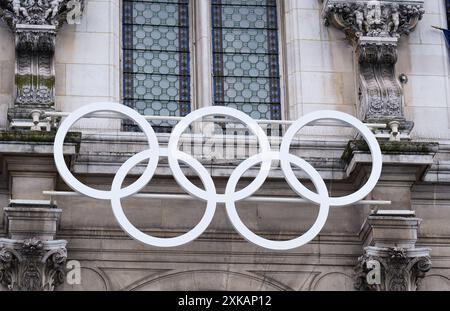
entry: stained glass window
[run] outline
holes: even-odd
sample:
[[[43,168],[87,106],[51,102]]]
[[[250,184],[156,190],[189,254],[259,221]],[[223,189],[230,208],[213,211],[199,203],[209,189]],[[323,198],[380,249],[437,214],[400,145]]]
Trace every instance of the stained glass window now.
[[[276,0],[212,0],[213,38],[214,74],[214,105],[222,105],[236,108],[248,114],[255,119],[281,119],[279,58],[278,37],[278,26]]]
[[[123,94],[124,103],[145,115],[174,116],[184,116],[190,112],[190,64],[189,41],[189,0],[123,0],[123,75],[124,79]],[[170,131],[173,124],[168,121],[150,121],[160,131]],[[125,130],[133,130],[133,124],[124,123]]]

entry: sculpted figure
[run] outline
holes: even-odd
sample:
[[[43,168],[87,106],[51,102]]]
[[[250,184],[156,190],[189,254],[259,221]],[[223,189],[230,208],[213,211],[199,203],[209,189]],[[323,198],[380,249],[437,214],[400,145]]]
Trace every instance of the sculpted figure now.
[[[356,10],[355,12],[355,16],[356,24],[360,32],[364,32],[363,31],[364,15],[362,11]]]
[[[370,29],[374,26],[378,25],[382,22],[381,17],[382,13],[381,10],[381,6],[379,2],[377,1],[372,1],[368,3],[367,8],[367,15],[366,20],[367,24]]]
[[[395,33],[396,32],[397,32],[400,22],[400,19],[398,6],[394,5],[392,8],[391,23],[391,31]]]
[[[18,17],[21,15],[27,18],[29,18],[29,16],[27,10],[21,6],[20,0],[11,0],[11,4],[14,12]]]

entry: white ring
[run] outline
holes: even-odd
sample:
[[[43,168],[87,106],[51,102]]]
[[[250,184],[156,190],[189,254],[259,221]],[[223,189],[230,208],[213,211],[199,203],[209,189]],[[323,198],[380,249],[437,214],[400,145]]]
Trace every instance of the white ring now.
[[[304,160],[294,155],[289,155],[286,159],[304,170],[309,175],[319,194],[322,200],[320,203],[320,209],[316,220],[311,228],[301,236],[287,241],[275,241],[266,239],[259,236],[252,232],[242,221],[237,213],[234,200],[226,202],[226,208],[228,216],[234,227],[244,238],[250,242],[260,246],[264,248],[276,250],[287,250],[299,247],[311,241],[314,237],[318,235],[325,224],[329,213],[329,201],[328,192],[325,184],[319,173],[308,163]],[[261,158],[257,155],[249,158],[240,164],[238,169],[231,176],[227,185],[225,194],[233,192],[242,174],[251,167],[261,162]],[[279,153],[273,152],[271,155],[272,159],[279,159]]]
[[[270,153],[270,145],[267,136],[257,122],[246,114],[233,108],[217,106],[212,106],[199,109],[192,112],[182,119],[174,128],[170,137],[168,145],[168,160],[170,168],[177,183],[188,193],[197,198],[207,201],[213,200],[219,203],[224,203],[228,200],[232,200],[237,201],[250,195],[247,194],[255,192],[260,187],[261,181],[264,182],[268,175],[271,167],[271,159],[268,157],[263,161],[259,172],[256,178],[247,186],[243,189],[233,194],[233,197],[226,198],[222,195],[216,194],[214,198],[210,197],[208,193],[199,188],[189,181],[182,171],[178,161],[179,159],[184,160],[188,158],[192,158],[192,156],[178,150],[178,143],[180,138],[184,131],[188,128],[190,124],[203,117],[210,115],[215,115],[228,116],[236,119],[245,124],[258,139],[262,155]]]
[[[304,116],[291,125],[283,138],[280,150],[280,166],[289,184],[301,196],[320,205],[321,196],[311,191],[301,184],[301,183],[296,177],[291,167],[288,155],[290,154],[290,146],[296,133],[306,125],[314,121],[324,119],[333,119],[342,121],[356,128],[362,135],[368,144],[371,153],[372,161],[372,170],[369,178],[362,188],[350,195],[339,197],[330,197],[330,206],[344,206],[353,204],[365,198],[375,187],[380,177],[382,169],[382,156],[380,147],[373,133],[359,120],[347,114],[341,112],[324,110],[310,113]]]
[[[137,123],[146,136],[149,144],[149,147],[153,154],[148,163],[143,175],[131,185],[123,189],[119,189],[117,194],[122,198],[138,192],[142,188],[150,181],[157,167],[159,159],[159,146],[158,141],[153,129],[144,117],[134,110],[121,104],[106,102],[86,105],[78,109],[69,115],[61,124],[55,137],[54,150],[54,158],[57,169],[60,175],[68,186],[70,186],[73,190],[93,198],[107,200],[111,198],[111,191],[98,190],[85,185],[76,179],[67,167],[64,158],[63,148],[65,136],[75,122],[84,116],[94,112],[107,111],[117,112],[128,117]]]
[[[280,152],[272,152],[267,135],[255,121],[244,113],[232,108],[218,106],[202,108],[191,113],[179,122],[172,131],[167,149],[160,150],[157,138],[152,128],[145,118],[132,109],[118,103],[95,103],[76,110],[62,122],[55,137],[54,152],[55,163],[60,175],[72,189],[92,198],[111,200],[114,215],[122,228],[133,238],[149,245],[164,247],[171,247],[186,244],[201,235],[209,225],[213,218],[217,203],[225,203],[228,217],[236,229],[245,239],[262,247],[277,250],[288,250],[306,244],[319,234],[327,219],[330,206],[341,206],[353,204],[362,199],[372,191],[380,177],[382,166],[382,157],[380,148],[374,135],[363,123],[350,115],[335,111],[323,111],[311,113],[294,122],[286,133],[282,141]],[[120,167],[114,178],[110,191],[96,190],[81,183],[72,175],[65,163],[63,151],[64,139],[71,126],[78,120],[87,114],[100,111],[112,111],[125,115],[137,123],[147,137],[150,148],[133,156]],[[320,119],[334,119],[343,121],[359,130],[369,146],[373,161],[371,174],[365,185],[355,193],[342,197],[330,198],[325,183],[318,172],[304,160],[289,153],[292,141],[297,132],[307,124]],[[135,194],[147,185],[153,177],[160,157],[167,155],[170,168],[178,184],[187,192],[197,198],[207,202],[206,210],[200,222],[191,230],[180,236],[172,238],[158,238],[145,234],[130,223],[122,209],[121,199]],[[316,220],[312,227],[300,237],[287,241],[271,241],[258,236],[249,230],[241,220],[236,210],[235,203],[252,195],[261,187],[268,176],[273,161],[279,159],[281,168],[290,187],[299,195],[315,203],[320,204],[320,209]],[[190,155],[178,150],[178,143],[181,136],[191,123],[207,115],[218,115],[232,117],[247,125],[252,133],[257,137],[261,152],[242,162],[232,173],[228,181],[224,194],[217,194],[214,182],[207,170],[200,162]],[[143,174],[136,182],[122,189],[121,186],[129,171],[139,163],[148,159],[148,163]],[[247,170],[261,162],[259,173],[254,180],[242,190],[236,191],[237,184]],[[179,161],[184,162],[193,169],[200,178],[204,186],[204,190],[191,183],[181,170]],[[310,177],[318,192],[309,191],[295,176],[291,164],[299,167]]]
[[[216,202],[213,200],[207,202],[207,206],[204,215],[198,224],[192,229],[186,233],[180,236],[171,238],[160,238],[151,236],[139,230],[129,221],[124,212],[120,201],[121,197],[116,194],[121,188],[122,183],[130,170],[139,163],[151,157],[151,150],[145,150],[135,155],[126,161],[119,169],[113,181],[111,189],[111,202],[114,215],[119,224],[125,232],[133,238],[145,244],[164,248],[180,246],[193,241],[205,231],[211,222],[215,213],[216,206]],[[195,158],[187,158],[186,162],[200,177],[205,187],[207,193],[215,194],[216,192],[213,181],[211,177],[203,166]]]

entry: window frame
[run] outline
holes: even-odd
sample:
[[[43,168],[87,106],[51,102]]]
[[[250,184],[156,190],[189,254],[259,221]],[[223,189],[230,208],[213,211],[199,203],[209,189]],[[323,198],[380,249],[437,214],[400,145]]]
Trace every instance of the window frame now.
[[[189,0],[188,6],[189,14],[189,37],[190,59],[190,90],[191,94],[190,111],[205,107],[214,105],[213,76],[213,66],[212,17],[212,4],[211,0]],[[276,0],[278,24],[278,39],[279,51],[278,55],[280,88],[280,98],[281,120],[287,120],[289,105],[288,101],[285,77],[286,67],[286,57],[285,53],[286,49],[286,40],[284,8],[284,4],[282,0]],[[124,103],[124,69],[123,10],[123,0],[119,0],[119,54],[119,102]],[[207,25],[206,37],[202,38],[198,36],[205,29],[203,25]],[[207,66],[202,60],[207,60]],[[207,8],[200,8],[205,4]],[[203,15],[198,13],[203,12]],[[206,43],[201,41],[207,41]]]

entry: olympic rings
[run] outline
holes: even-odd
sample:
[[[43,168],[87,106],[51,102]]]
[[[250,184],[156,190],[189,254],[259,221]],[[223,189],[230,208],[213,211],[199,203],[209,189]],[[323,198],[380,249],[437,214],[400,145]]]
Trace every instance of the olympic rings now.
[[[177,158],[192,158],[192,156],[182,153],[178,149],[178,143],[181,136],[191,123],[205,116],[214,115],[230,116],[238,120],[247,125],[252,132],[256,135],[260,144],[261,153],[262,157],[270,152],[270,145],[267,136],[259,125],[255,121],[246,114],[233,108],[216,106],[212,106],[196,110],[192,112],[181,120],[174,128],[170,137],[168,145],[168,161],[174,177],[178,183],[182,188],[193,196],[206,201],[211,199],[205,192],[190,182],[182,172],[178,162]],[[259,189],[268,175],[271,167],[271,160],[267,157],[262,163],[261,168],[257,176],[253,182],[245,188],[234,194],[234,197],[226,197],[214,194],[215,200],[219,203],[224,203],[231,199],[236,201],[248,197]]]
[[[272,152],[268,138],[257,122],[244,113],[232,108],[215,106],[195,110],[179,122],[174,128],[170,137],[167,149],[160,149],[156,135],[148,121],[133,109],[117,103],[95,103],[80,108],[67,117],[61,124],[55,137],[54,152],[55,164],[62,178],[73,190],[93,198],[111,201],[113,213],[120,226],[133,238],[148,245],[163,247],[173,247],[183,245],[197,238],[206,230],[213,218],[217,203],[224,203],[229,219],[237,231],[248,241],[265,248],[275,250],[287,250],[299,247],[307,243],[319,234],[326,222],[330,206],[343,206],[355,203],[362,199],[372,191],[381,175],[382,163],[381,150],[373,133],[359,120],[345,113],[334,111],[317,111],[304,116],[292,124],[283,138],[279,152]],[[150,147],[127,160],[119,169],[114,177],[110,191],[97,190],[83,184],[75,178],[65,164],[63,152],[64,139],[71,126],[78,120],[88,114],[101,111],[110,111],[122,114],[136,122],[146,136]],[[325,182],[317,171],[306,161],[290,153],[290,147],[296,133],[307,124],[322,119],[333,119],[342,121],[356,128],[368,143],[372,156],[372,170],[369,178],[364,186],[353,194],[341,197],[329,197]],[[177,183],[192,196],[206,202],[206,210],[200,222],[191,230],[180,236],[172,238],[159,238],[148,235],[139,230],[128,220],[122,208],[121,199],[137,193],[150,182],[156,170],[159,160],[163,156],[167,156],[170,168]],[[299,195],[312,202],[320,205],[319,213],[313,225],[302,236],[286,241],[274,241],[265,239],[250,231],[240,218],[236,210],[235,203],[251,196],[262,186],[268,176],[273,160],[279,160],[282,172],[291,188]],[[245,124],[258,139],[260,152],[239,164],[231,174],[223,194],[218,194],[213,179],[204,166],[192,156],[179,150],[178,143],[184,131],[194,122],[206,116],[216,115],[232,117]],[[146,159],[148,162],[143,174],[130,186],[122,188],[122,183],[131,169]],[[236,191],[237,184],[246,171],[257,164],[261,164],[259,172],[253,181],[242,190]],[[182,171],[179,163],[180,161],[192,168],[202,181],[204,189],[199,188],[189,181]],[[303,170],[311,179],[318,193],[308,190],[297,178],[292,168],[292,164]]]
[[[127,218],[123,211],[120,201],[120,196],[114,193],[120,192],[122,183],[130,170],[139,163],[152,156],[150,150],[145,150],[135,155],[124,163],[117,172],[113,181],[111,189],[111,201],[113,212],[118,222],[124,231],[128,233],[131,237],[145,244],[162,247],[173,247],[185,244],[195,239],[203,233],[207,228],[212,220],[215,213],[216,203],[214,200],[209,200],[203,217],[199,223],[190,231],[180,236],[173,238],[157,238],[146,234],[136,228]],[[184,161],[199,175],[207,192],[211,198],[216,192],[213,180],[205,168],[195,158],[186,158]]]
[[[310,113],[306,115],[290,126],[283,139],[280,149],[281,158],[280,162],[282,170],[289,184],[298,194],[311,201],[320,204],[322,198],[302,185],[296,177],[294,173],[287,157],[291,143],[296,133],[306,125],[316,120],[329,119],[333,119],[342,121],[356,128],[364,138],[368,144],[372,157],[372,169],[370,177],[363,187],[353,194],[342,197],[334,198],[330,198],[330,205],[335,206],[344,206],[353,204],[361,200],[369,194],[376,185],[380,177],[382,169],[382,156],[380,147],[373,133],[359,120],[347,114],[341,112],[324,110]]]
[[[287,158],[289,162],[303,169],[311,178],[322,200],[320,207],[319,213],[315,222],[309,230],[301,236],[291,240],[283,241],[274,241],[263,238],[251,232],[241,220],[236,210],[234,201],[230,200],[226,202],[226,209],[230,220],[235,228],[244,238],[253,243],[273,250],[287,250],[299,247],[311,241],[314,237],[318,235],[325,224],[328,216],[329,208],[329,201],[328,192],[325,184],[319,173],[308,163],[304,160],[294,155],[289,155]],[[239,180],[244,172],[261,161],[261,157],[257,154],[242,162],[232,174],[226,188],[226,195],[234,191]],[[279,160],[280,153],[273,152],[270,157]]]
[[[112,195],[112,191],[105,191],[94,189],[83,184],[76,179],[67,167],[64,158],[63,151],[64,139],[72,125],[81,118],[93,112],[110,111],[119,113],[124,115],[135,121],[147,137],[150,149],[153,153],[142,176],[133,184],[123,189],[118,190],[117,194],[122,198],[136,193],[148,184],[153,176],[158,164],[160,151],[158,141],[155,133],[153,129],[143,116],[134,110],[121,104],[105,102],[86,105],[70,114],[60,125],[55,138],[54,147],[54,156],[55,164],[60,175],[66,183],[74,190],[87,196],[98,199],[109,200]]]

